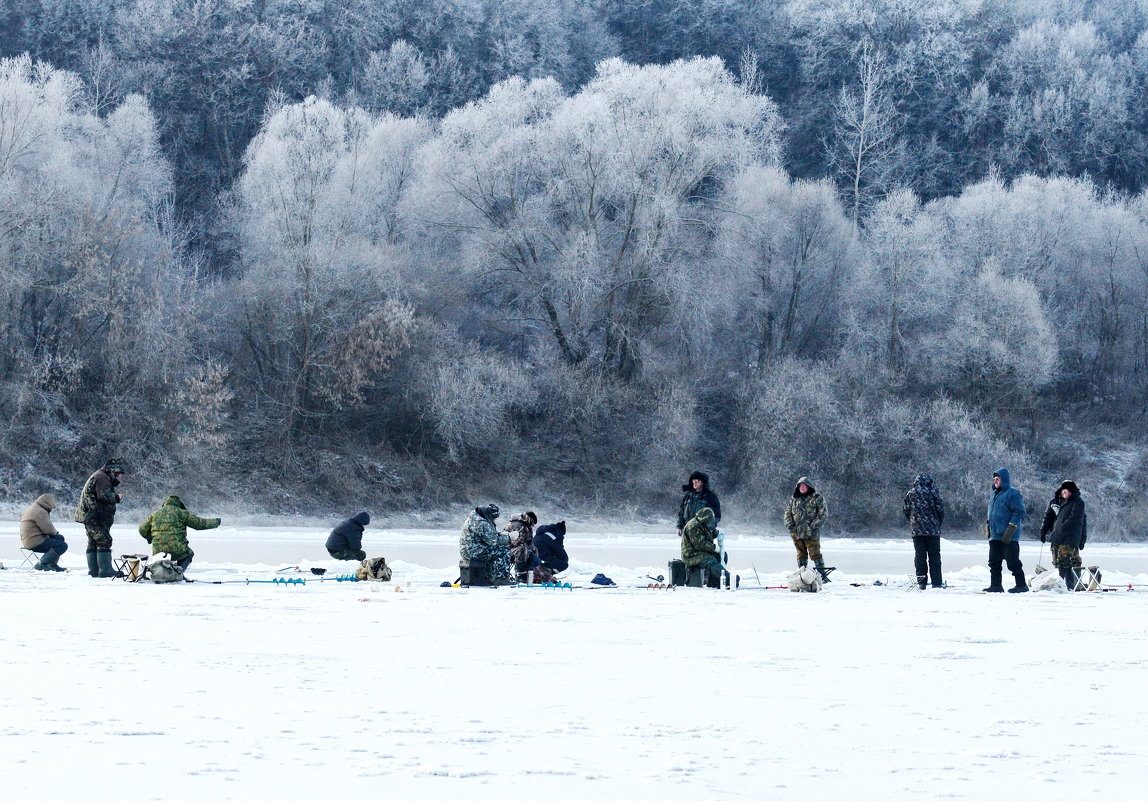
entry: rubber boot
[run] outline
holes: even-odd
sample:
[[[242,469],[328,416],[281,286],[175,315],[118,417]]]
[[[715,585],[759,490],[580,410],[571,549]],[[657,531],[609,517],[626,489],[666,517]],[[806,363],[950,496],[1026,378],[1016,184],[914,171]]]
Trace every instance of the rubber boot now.
[[[1013,572],[1014,579],[1016,583],[1014,587],[1009,589],[1007,593],[1023,593],[1029,591],[1023,571]]]
[[[58,561],[61,555],[51,548],[49,551],[45,553],[39,562],[35,565],[35,569],[50,572],[66,572],[66,569],[58,566]]]
[[[97,558],[97,552],[93,551],[86,552],[86,554],[88,569],[88,575],[91,577],[99,577],[99,570]]]
[[[917,581],[919,589],[924,590],[927,588],[927,580],[925,576],[917,576]]]
[[[825,566],[823,559],[815,561],[815,568],[820,575],[824,583],[830,583],[829,574],[829,570]]]
[[[990,567],[990,585],[982,591],[984,592],[997,593],[1003,592],[1002,579],[1002,569],[998,566],[996,567]]]
[[[1064,570],[1066,586],[1070,591],[1075,591],[1081,589],[1079,575],[1074,567],[1069,567]]]
[[[98,577],[105,578],[121,577],[123,576],[113,569],[112,562],[112,556],[110,551],[97,551],[98,573]]]

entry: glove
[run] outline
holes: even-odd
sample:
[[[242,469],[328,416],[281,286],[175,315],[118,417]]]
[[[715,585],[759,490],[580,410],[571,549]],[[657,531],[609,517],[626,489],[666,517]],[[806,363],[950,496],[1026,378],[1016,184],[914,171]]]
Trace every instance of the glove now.
[[[1040,542],[1042,543],[1046,543],[1047,541],[1047,534],[1045,533],[1041,533],[1040,538]]]
[[[1087,539],[1087,534],[1081,535],[1080,542],[1077,550],[1083,550]]]
[[[1006,544],[1011,543],[1017,530],[1016,524],[1009,524],[1006,528],[1002,536],[1002,541]]]
[[[986,539],[991,539],[991,534],[990,525],[987,521],[984,525],[984,532]]]

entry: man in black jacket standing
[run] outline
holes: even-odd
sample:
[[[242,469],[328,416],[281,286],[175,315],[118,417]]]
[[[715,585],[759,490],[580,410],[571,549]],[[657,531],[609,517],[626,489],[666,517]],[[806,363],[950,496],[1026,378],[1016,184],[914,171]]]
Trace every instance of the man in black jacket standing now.
[[[1048,534],[1052,547],[1054,563],[1070,591],[1078,588],[1079,580],[1078,565],[1074,563],[1080,560],[1079,549],[1083,547],[1086,537],[1086,516],[1085,505],[1080,495],[1080,490],[1073,481],[1064,481],[1057,490],[1057,499],[1059,508],[1055,513],[1055,519]],[[1047,536],[1042,532],[1041,540]]]
[[[333,530],[326,541],[326,547],[331,557],[339,560],[362,561],[366,559],[366,553],[362,549],[362,539],[365,526],[370,523],[370,515],[364,511],[338,524]]]
[[[717,496],[709,487],[709,477],[705,472],[695,471],[690,476],[687,484],[683,485],[681,490],[685,493],[680,503],[677,521],[677,532],[680,536],[685,525],[694,518],[701,509],[709,507],[714,514],[713,525],[716,529],[721,517],[720,503]]]

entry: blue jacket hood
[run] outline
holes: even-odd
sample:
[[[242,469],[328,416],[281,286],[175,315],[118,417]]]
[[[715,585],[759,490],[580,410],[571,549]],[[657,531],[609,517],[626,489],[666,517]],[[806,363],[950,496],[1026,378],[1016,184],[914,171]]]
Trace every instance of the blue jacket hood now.
[[[1001,480],[1001,485],[1000,489],[1002,492],[1008,490],[1011,486],[1010,474],[1008,469],[1003,467],[994,472],[993,476],[999,476]]]

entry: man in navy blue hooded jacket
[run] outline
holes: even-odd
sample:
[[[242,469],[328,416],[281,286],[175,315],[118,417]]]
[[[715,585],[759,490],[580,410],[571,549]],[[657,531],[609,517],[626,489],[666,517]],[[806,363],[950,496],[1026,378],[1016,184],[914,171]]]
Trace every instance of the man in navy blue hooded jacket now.
[[[1011,486],[1009,471],[1004,467],[993,473],[993,492],[989,500],[986,525],[986,534],[989,540],[989,553],[990,585],[985,592],[1003,592],[1002,579],[1002,560],[1006,563],[1016,582],[1015,587],[1008,589],[1009,593],[1028,592],[1020,556],[1019,543],[1022,523],[1025,513],[1022,495],[1017,489]]]

